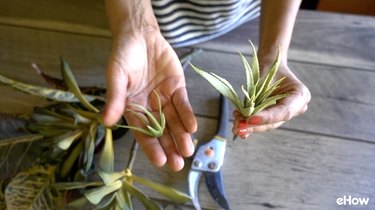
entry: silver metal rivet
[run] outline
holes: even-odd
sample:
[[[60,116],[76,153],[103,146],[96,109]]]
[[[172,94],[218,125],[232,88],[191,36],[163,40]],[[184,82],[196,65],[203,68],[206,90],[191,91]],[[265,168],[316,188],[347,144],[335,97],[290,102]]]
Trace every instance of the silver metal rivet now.
[[[196,159],[193,163],[195,167],[201,167],[202,165],[201,161],[197,160]]]
[[[208,165],[209,168],[212,169],[216,169],[217,165],[215,162],[210,162]]]

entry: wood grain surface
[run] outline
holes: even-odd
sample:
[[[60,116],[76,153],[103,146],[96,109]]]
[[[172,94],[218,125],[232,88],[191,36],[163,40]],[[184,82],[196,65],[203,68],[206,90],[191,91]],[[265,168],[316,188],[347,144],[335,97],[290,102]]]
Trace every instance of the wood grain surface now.
[[[349,67],[357,69],[364,69],[372,71],[375,69],[375,54],[372,52],[375,47],[375,22],[373,17],[320,12],[306,11],[303,10],[299,12],[294,29],[293,36],[289,52],[289,60],[329,65],[343,67]],[[248,38],[257,44],[259,38],[258,33],[258,25],[259,19],[255,21],[238,28],[226,35],[199,45],[199,47],[227,52],[248,52]]]
[[[270,206],[275,208],[286,209],[339,209],[336,203],[336,198],[348,195],[372,198],[375,192],[373,187],[375,183],[373,176],[375,172],[375,165],[367,162],[373,159],[375,144],[348,141],[336,138],[278,129],[274,131],[255,135],[243,141],[228,142],[225,163],[222,171],[225,187],[232,209],[266,209]],[[169,185],[186,192],[187,186],[185,182],[187,174],[187,168],[178,173],[173,173],[166,166],[161,170],[150,165],[144,155],[140,152],[136,161],[134,172],[150,179],[158,178],[159,182]],[[199,129],[196,137],[201,140],[207,140],[214,135],[216,120],[198,117],[198,123],[205,129]],[[208,209],[218,209],[205,187],[204,180],[201,180],[199,194],[201,204]],[[128,155],[128,146],[115,146],[121,151],[117,153]],[[117,141],[115,145],[129,144],[131,139],[128,135],[123,141]],[[153,197],[162,199],[161,195],[151,192]],[[122,165],[126,164],[120,157],[117,162]]]

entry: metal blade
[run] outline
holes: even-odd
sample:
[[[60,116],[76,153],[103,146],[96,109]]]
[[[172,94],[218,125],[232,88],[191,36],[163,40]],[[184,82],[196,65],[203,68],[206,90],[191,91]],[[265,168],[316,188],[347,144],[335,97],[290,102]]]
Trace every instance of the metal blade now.
[[[214,173],[210,172],[205,173],[205,180],[209,191],[214,200],[223,208],[227,210],[230,210],[229,204],[225,192],[222,180],[222,175],[221,170],[219,171]]]
[[[202,172],[191,170],[190,169],[188,176],[188,192],[192,199],[192,202],[196,210],[201,210],[201,209],[198,198],[198,191],[199,181],[201,177],[202,173]]]

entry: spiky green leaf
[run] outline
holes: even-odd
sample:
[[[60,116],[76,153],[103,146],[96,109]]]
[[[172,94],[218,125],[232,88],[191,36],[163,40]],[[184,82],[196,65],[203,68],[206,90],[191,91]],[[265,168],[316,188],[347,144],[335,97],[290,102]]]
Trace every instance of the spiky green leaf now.
[[[81,189],[89,187],[102,187],[103,185],[103,183],[101,182],[60,182],[53,184],[53,187],[57,189],[58,190],[66,190]]]
[[[279,49],[278,52],[277,56],[270,69],[267,73],[265,77],[261,80],[261,88],[259,88],[259,92],[257,93],[257,97],[265,93],[269,88],[279,68],[280,63],[281,59],[281,53]]]
[[[232,103],[241,113],[244,117],[248,117],[269,106],[276,102],[279,98],[280,99],[287,96],[284,94],[280,97],[275,97],[277,100],[267,100],[278,87],[282,80],[272,83],[280,64],[281,57],[280,55],[281,51],[279,50],[276,58],[272,66],[265,76],[260,80],[259,63],[256,51],[254,46],[250,40],[250,44],[253,52],[253,61],[251,67],[244,55],[240,53],[241,58],[245,69],[246,77],[246,89],[242,84],[241,89],[244,95],[243,102],[234,90],[232,86],[228,81],[221,77],[213,73],[210,74],[199,69],[193,65],[191,65],[193,69],[210,83],[215,88],[224,96],[229,99]]]
[[[56,101],[63,102],[77,102],[79,101],[74,94],[71,93],[71,92],[54,89],[29,84],[20,82],[15,80],[13,80],[4,76],[0,75],[0,83],[2,83],[10,86],[20,91],[33,95],[45,98]],[[86,95],[82,96],[86,101],[91,101],[95,100],[95,97],[94,97]]]
[[[242,103],[238,96],[229,82],[222,78],[217,76],[217,77],[197,68],[194,65],[190,64],[193,69],[204,78],[215,88],[223,95],[231,101],[235,106],[235,107],[239,109],[242,105]]]
[[[60,169],[60,176],[62,177],[66,177],[71,171],[72,170],[75,163],[80,154],[81,154],[83,146],[83,142],[82,141],[75,145],[75,146],[73,150],[71,150],[71,151],[67,157],[63,162]]]
[[[98,171],[98,173],[100,177],[105,184],[106,185],[111,185],[112,183],[125,177],[127,175],[123,172],[110,172],[110,173],[103,171]]]
[[[62,64],[61,70],[63,78],[64,81],[68,88],[79,100],[85,108],[94,112],[99,113],[99,110],[90,103],[83,95],[74,77],[69,65],[66,61],[61,58],[61,66]]]
[[[253,72],[250,65],[247,60],[245,56],[241,53],[240,54],[245,70],[247,84],[246,85],[246,92],[251,93],[254,88],[254,83]],[[250,101],[250,98],[249,94],[247,94],[249,99]]]
[[[266,91],[260,95],[259,95],[257,99],[257,103],[255,104],[256,106],[263,102],[266,99],[278,88],[280,87],[278,85],[286,78],[284,77],[280,79],[274,83],[269,87],[267,91]]]
[[[127,198],[127,192],[123,190],[125,189],[123,188],[117,192],[116,195],[116,199],[119,206],[121,210],[131,210],[132,208],[131,204]]]
[[[191,197],[185,193],[184,193],[173,188],[165,185],[159,184],[155,182],[133,175],[132,174],[132,179],[136,182],[146,186],[165,196],[171,200],[172,201],[181,204],[185,203],[191,200]]]
[[[106,209],[110,208],[112,205],[112,208],[115,204],[115,199],[118,192],[116,192],[114,193],[108,197],[104,199],[98,204],[97,204],[93,210],[97,210]]]
[[[67,150],[71,145],[74,141],[80,137],[82,136],[83,130],[79,129],[78,129],[74,131],[70,131],[64,134],[57,137],[56,138],[54,141],[57,142],[57,146],[61,149],[63,150]]]
[[[273,96],[266,99],[259,105],[255,107],[254,112],[255,113],[256,113],[272,105],[276,104],[277,100],[279,100],[286,97],[288,95],[286,94],[281,94],[279,95]]]
[[[157,98],[159,107],[159,113],[160,121],[158,121],[154,115],[148,110],[144,106],[137,104],[129,104],[132,108],[138,110],[136,111],[131,109],[127,109],[127,111],[132,113],[133,114],[144,124],[145,128],[142,128],[129,125],[116,125],[117,127],[121,127],[131,129],[152,137],[159,137],[163,135],[165,128],[166,122],[164,113],[162,111],[161,101],[159,95],[154,89],[153,93],[154,92]],[[136,112],[139,111],[141,112]]]
[[[255,92],[256,90],[255,91],[256,86],[259,81],[260,77],[259,75],[260,75],[259,71],[260,71],[258,58],[257,56],[257,52],[253,43],[249,40],[252,50],[253,55],[251,68],[252,70],[253,79],[253,83],[255,87],[253,90]],[[252,91],[252,90],[248,90],[249,93],[254,94]]]
[[[108,172],[113,172],[114,168],[114,154],[113,143],[112,130],[108,128],[106,128],[105,139],[104,147],[99,161],[100,167],[103,171]]]
[[[126,180],[124,183],[123,181],[124,187],[126,190],[128,192],[140,201],[145,206],[147,210],[162,210],[162,208],[154,202],[147,196],[143,193],[137,188],[128,182]]]
[[[100,203],[104,197],[116,191],[122,187],[122,181],[116,181],[111,184],[112,185],[107,186],[107,185],[100,187],[88,190],[84,192],[84,195],[92,204],[96,205]]]

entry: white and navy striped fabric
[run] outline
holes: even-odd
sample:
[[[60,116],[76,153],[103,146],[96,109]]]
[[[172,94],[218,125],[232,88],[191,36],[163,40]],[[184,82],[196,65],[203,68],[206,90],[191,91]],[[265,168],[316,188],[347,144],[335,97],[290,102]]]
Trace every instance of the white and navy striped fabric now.
[[[260,10],[260,0],[153,0],[152,3],[154,13],[157,18],[161,32],[168,42],[174,47],[181,47],[195,44],[215,38],[232,30],[242,24],[259,16]]]

